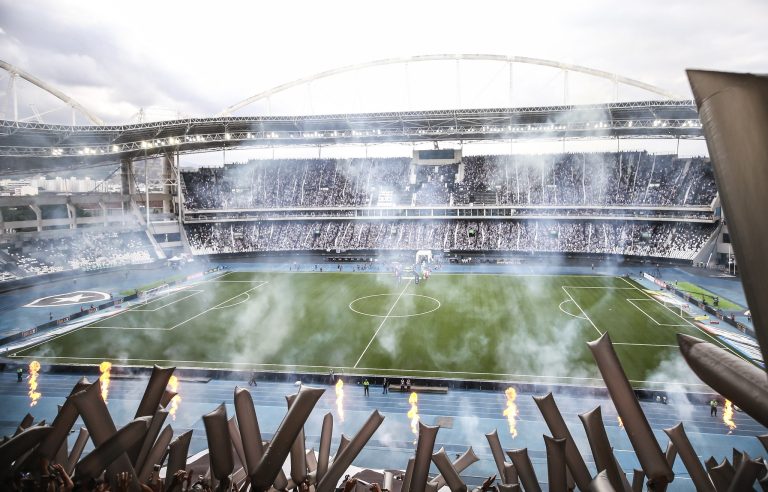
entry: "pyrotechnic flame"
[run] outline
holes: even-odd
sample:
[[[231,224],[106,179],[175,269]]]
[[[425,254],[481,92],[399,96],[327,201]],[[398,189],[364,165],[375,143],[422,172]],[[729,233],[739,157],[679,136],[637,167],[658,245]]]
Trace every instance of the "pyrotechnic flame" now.
[[[619,416],[617,416],[618,423],[620,428],[624,428],[624,426],[622,418]]]
[[[729,429],[729,434],[737,427],[733,419],[734,412],[733,409],[732,402],[726,399],[723,414],[723,421]]]
[[[37,391],[38,385],[38,374],[41,367],[39,361],[32,361],[29,365],[29,390],[28,394],[31,400],[30,403],[30,407],[35,406],[41,396],[41,393]]]
[[[410,409],[407,413],[407,417],[410,419],[410,423],[411,431],[416,435],[418,435],[418,425],[420,418],[418,414],[418,407],[417,405],[418,397],[416,392],[412,392],[409,398]]]
[[[336,401],[337,412],[341,421],[344,422],[344,411],[343,404],[344,392],[343,388],[344,384],[340,378],[335,385]]]
[[[168,385],[170,390],[177,393],[170,401],[170,406],[169,413],[174,421],[175,421],[178,408],[181,401],[181,397],[178,393],[178,388],[179,384],[178,379],[175,375],[172,375],[169,380]]]
[[[108,396],[110,381],[110,375],[112,364],[113,363],[105,361],[100,364],[99,369],[101,373],[99,378],[101,390],[101,396],[105,403],[109,402],[108,401]]]
[[[503,412],[503,416],[507,417],[510,433],[514,439],[518,433],[516,427],[516,418],[519,414],[517,406],[515,402],[517,395],[517,391],[512,387],[508,387],[505,391],[507,401],[505,410]]]

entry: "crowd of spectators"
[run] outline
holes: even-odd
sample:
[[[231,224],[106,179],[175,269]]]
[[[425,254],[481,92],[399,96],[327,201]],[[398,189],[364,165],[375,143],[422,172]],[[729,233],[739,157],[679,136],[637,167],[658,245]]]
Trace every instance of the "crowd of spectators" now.
[[[155,256],[144,232],[83,232],[73,235],[50,239],[37,239],[0,245],[0,256],[4,261],[2,268],[7,273],[0,278],[0,282],[17,278],[77,269],[90,270],[152,262]]]
[[[717,225],[679,222],[591,221],[498,220],[386,221],[359,221],[329,220],[308,222],[300,221],[267,221],[247,223],[223,223],[187,225],[187,234],[194,254],[236,253],[266,251],[402,250],[434,249],[439,250],[547,252],[636,255],[681,259],[692,259],[714,232]]]
[[[186,190],[185,207],[191,210],[227,208],[325,207],[342,205],[357,206],[377,205],[378,192],[385,190],[403,190],[407,187],[409,158],[383,158],[376,159],[297,159],[266,161],[253,161],[243,164],[228,165],[222,168],[202,168],[196,171],[182,173]]]
[[[620,152],[616,153],[587,153],[540,155],[488,156],[464,156],[464,181],[456,186],[453,204],[472,203],[475,197],[495,193],[496,204],[505,205],[647,205],[664,206],[709,205],[717,193],[711,164],[703,158],[679,159],[672,155],[656,155],[643,152]]]
[[[672,155],[657,155],[644,152],[619,152],[615,153],[583,153],[536,155],[499,155],[465,156],[460,164],[412,167],[409,158],[266,160],[227,165],[221,168],[206,168],[182,173],[185,186],[185,206],[189,210],[233,208],[263,208],[398,205],[463,205],[473,203],[493,205],[566,205],[589,206],[625,205],[680,206],[709,205],[717,193],[711,164],[704,158],[678,158]]]

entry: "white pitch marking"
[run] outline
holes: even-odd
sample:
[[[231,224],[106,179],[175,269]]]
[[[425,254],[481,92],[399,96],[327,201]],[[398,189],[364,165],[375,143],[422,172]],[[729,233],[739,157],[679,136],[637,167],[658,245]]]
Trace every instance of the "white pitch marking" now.
[[[660,301],[636,286],[632,286],[647,297],[665,308],[683,320],[689,325],[695,328],[717,345],[729,351],[735,355],[743,359],[743,357],[736,352],[729,346],[721,342],[701,328],[678,314]],[[622,277],[615,277],[620,278],[630,285],[634,285]]]
[[[203,292],[203,290],[180,290],[169,294],[158,299],[153,300],[143,305],[145,306],[161,300],[165,299],[169,297],[175,293],[182,292],[190,292],[192,293],[179,299],[173,301],[169,303],[153,309],[140,309],[134,308],[129,311],[136,312],[155,312],[159,310],[167,307],[171,305],[189,298]]]
[[[353,368],[356,368],[359,363],[370,346],[389,317],[391,313],[394,309],[400,299],[410,285],[411,279],[408,279],[404,288],[398,296],[372,337],[358,359]]]
[[[582,316],[575,315],[563,309],[562,305],[568,302],[572,302],[572,300],[564,300],[558,306],[561,311],[566,314],[573,317],[586,320],[586,318]]]
[[[241,294],[242,296],[243,294],[247,297],[241,301],[238,302],[230,305],[216,307],[213,309],[227,309],[236,306],[245,302],[246,302],[251,299],[250,294],[246,293]]]
[[[241,296],[259,288],[268,283],[267,281],[262,281],[259,285],[240,293],[225,300],[220,303],[201,312],[175,325],[168,328],[146,327],[129,327],[88,325],[86,328],[95,329],[101,328],[108,329],[137,330],[162,331],[170,331],[212,310],[216,309],[225,304]],[[227,308],[231,306],[223,306]]]
[[[599,334],[601,337],[604,333],[600,331],[592,321],[584,310],[580,306],[571,295],[567,290],[565,286],[561,286],[563,290],[568,296],[571,300],[579,309],[584,315],[586,320],[590,322],[590,323],[593,327]]]

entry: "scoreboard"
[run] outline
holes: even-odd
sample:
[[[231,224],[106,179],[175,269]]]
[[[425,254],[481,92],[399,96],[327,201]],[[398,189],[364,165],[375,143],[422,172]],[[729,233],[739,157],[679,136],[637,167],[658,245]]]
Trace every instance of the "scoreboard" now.
[[[461,149],[436,149],[434,150],[414,150],[412,162],[417,165],[431,165],[435,166],[444,165],[461,163],[462,153]]]

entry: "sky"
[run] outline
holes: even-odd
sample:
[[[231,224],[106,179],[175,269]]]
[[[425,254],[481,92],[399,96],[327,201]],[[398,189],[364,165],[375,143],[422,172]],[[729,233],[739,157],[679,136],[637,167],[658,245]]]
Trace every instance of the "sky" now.
[[[180,116],[211,116],[241,100],[282,83],[336,67],[384,58],[446,53],[479,53],[534,57],[587,66],[649,83],[685,97],[691,97],[684,71],[687,67],[764,73],[768,64],[768,3],[760,0],[710,1],[651,1],[633,2],[585,1],[496,2],[412,1],[363,2],[357,1],[208,2],[182,1],[0,0],[0,58],[23,69],[67,93],[109,123],[137,121],[142,107],[145,119],[168,119]],[[238,115],[373,111],[540,104],[609,102],[617,98],[611,82],[569,73],[568,88],[564,91],[562,71],[514,64],[510,97],[508,64],[481,62],[434,62],[374,68],[309,84],[241,109]],[[18,83],[20,116],[32,117],[32,104],[46,121],[71,120],[69,111],[29,84]],[[0,73],[1,110],[8,114],[7,73]],[[653,95],[620,87],[618,99],[647,99]]]

